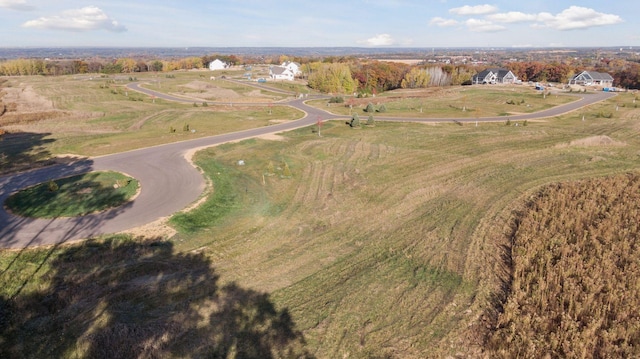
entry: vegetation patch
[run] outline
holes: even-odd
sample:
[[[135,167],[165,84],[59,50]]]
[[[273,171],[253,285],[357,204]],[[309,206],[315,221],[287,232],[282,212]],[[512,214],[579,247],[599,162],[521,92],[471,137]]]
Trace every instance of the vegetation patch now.
[[[556,184],[545,187],[531,200],[522,216],[516,219],[512,238],[511,259],[513,265],[511,289],[497,324],[497,328],[490,338],[489,345],[493,357],[576,357],[589,358],[612,357],[638,357],[640,353],[640,332],[637,325],[640,321],[639,305],[640,295],[640,248],[637,244],[640,234],[640,175],[635,173],[604,178]]]
[[[28,217],[43,218],[69,217],[80,216],[120,206],[136,195],[139,187],[138,180],[117,172],[108,171],[106,172],[95,172],[49,181],[20,191],[10,196],[5,202],[5,206],[15,214]]]

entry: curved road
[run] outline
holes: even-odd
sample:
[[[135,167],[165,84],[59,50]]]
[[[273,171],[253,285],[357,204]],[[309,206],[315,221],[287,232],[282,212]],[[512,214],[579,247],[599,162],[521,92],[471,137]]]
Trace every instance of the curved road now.
[[[304,118],[294,121],[232,133],[157,146],[83,160],[68,164],[62,164],[22,173],[0,177],[0,204],[14,191],[53,179],[99,170],[112,170],[126,173],[141,181],[141,192],[135,200],[121,207],[100,213],[75,218],[37,219],[14,216],[0,208],[0,248],[24,248],[34,246],[55,244],[83,239],[103,234],[114,233],[137,227],[181,210],[198,199],[205,189],[205,180],[202,174],[186,160],[185,155],[191,150],[267,134],[286,131],[315,124],[318,120],[351,117],[331,114],[323,110],[306,105],[303,99],[288,101],[289,105],[305,112]],[[521,120],[556,116],[609,98],[614,95],[605,92],[583,96],[580,100],[537,113],[508,117],[513,120]],[[427,119],[376,117],[376,120],[395,121],[447,122],[504,121],[505,117],[470,119]],[[195,99],[181,98],[146,89],[131,83],[130,89],[155,97],[178,102],[193,103]]]

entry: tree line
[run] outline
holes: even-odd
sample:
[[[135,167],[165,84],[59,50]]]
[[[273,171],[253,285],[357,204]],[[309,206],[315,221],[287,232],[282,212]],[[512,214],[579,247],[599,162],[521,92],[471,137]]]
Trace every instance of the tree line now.
[[[294,61],[302,64],[303,76],[309,80],[309,86],[320,91],[332,93],[351,93],[356,91],[371,94],[402,88],[419,88],[468,84],[474,74],[485,69],[488,65],[446,64],[426,64],[410,65],[405,63],[358,59],[352,56],[316,58],[290,57],[285,55],[266,57],[257,56],[249,57],[210,54],[199,57],[190,57],[174,59],[150,59],[120,58],[112,60],[65,60],[17,59],[0,62],[0,76],[67,75],[90,73],[99,73],[110,74],[148,72],[167,72],[181,70],[205,69],[212,60],[219,59],[231,65],[272,64],[279,64],[285,61]],[[622,88],[640,89],[640,63],[618,59],[611,60],[603,59],[595,63],[586,64],[576,59],[549,62],[529,61],[507,62],[503,64],[495,64],[490,67],[504,67],[511,71],[523,81],[567,83],[576,74],[584,70],[592,70],[609,73],[613,76],[615,85]]]

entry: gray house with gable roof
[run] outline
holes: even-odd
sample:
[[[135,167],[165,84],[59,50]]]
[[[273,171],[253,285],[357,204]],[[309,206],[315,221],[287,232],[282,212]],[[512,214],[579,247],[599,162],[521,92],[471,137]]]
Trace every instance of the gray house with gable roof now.
[[[594,71],[584,71],[574,76],[569,82],[569,84],[584,85],[591,86],[595,85],[607,87],[613,85],[613,77],[607,73],[603,73]]]
[[[513,83],[517,82],[517,76],[509,70],[501,68],[494,68],[490,69],[487,69],[477,74],[472,77],[472,84],[494,84],[499,83],[506,84]]]

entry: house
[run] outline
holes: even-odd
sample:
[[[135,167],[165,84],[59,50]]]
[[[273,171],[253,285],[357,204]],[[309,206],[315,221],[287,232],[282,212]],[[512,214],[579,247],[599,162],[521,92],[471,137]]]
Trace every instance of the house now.
[[[220,70],[229,67],[228,64],[218,59],[215,59],[209,63],[209,69],[213,71],[214,70]]]
[[[574,76],[569,82],[569,84],[584,85],[590,86],[597,85],[607,87],[611,87],[613,84],[613,77],[607,73],[603,73],[594,71],[584,71]]]
[[[269,70],[269,74],[271,79],[278,80],[286,80],[293,81],[295,76],[294,72],[290,69],[286,67],[282,66],[272,66]]]
[[[487,69],[477,74],[472,77],[472,84],[495,84],[497,83],[508,84],[517,83],[517,76],[507,69],[497,68],[492,69]]]
[[[298,63],[290,61],[284,61],[281,66],[284,67],[288,68],[294,75],[295,76],[299,76],[301,73],[301,69],[300,71],[301,66]]]

